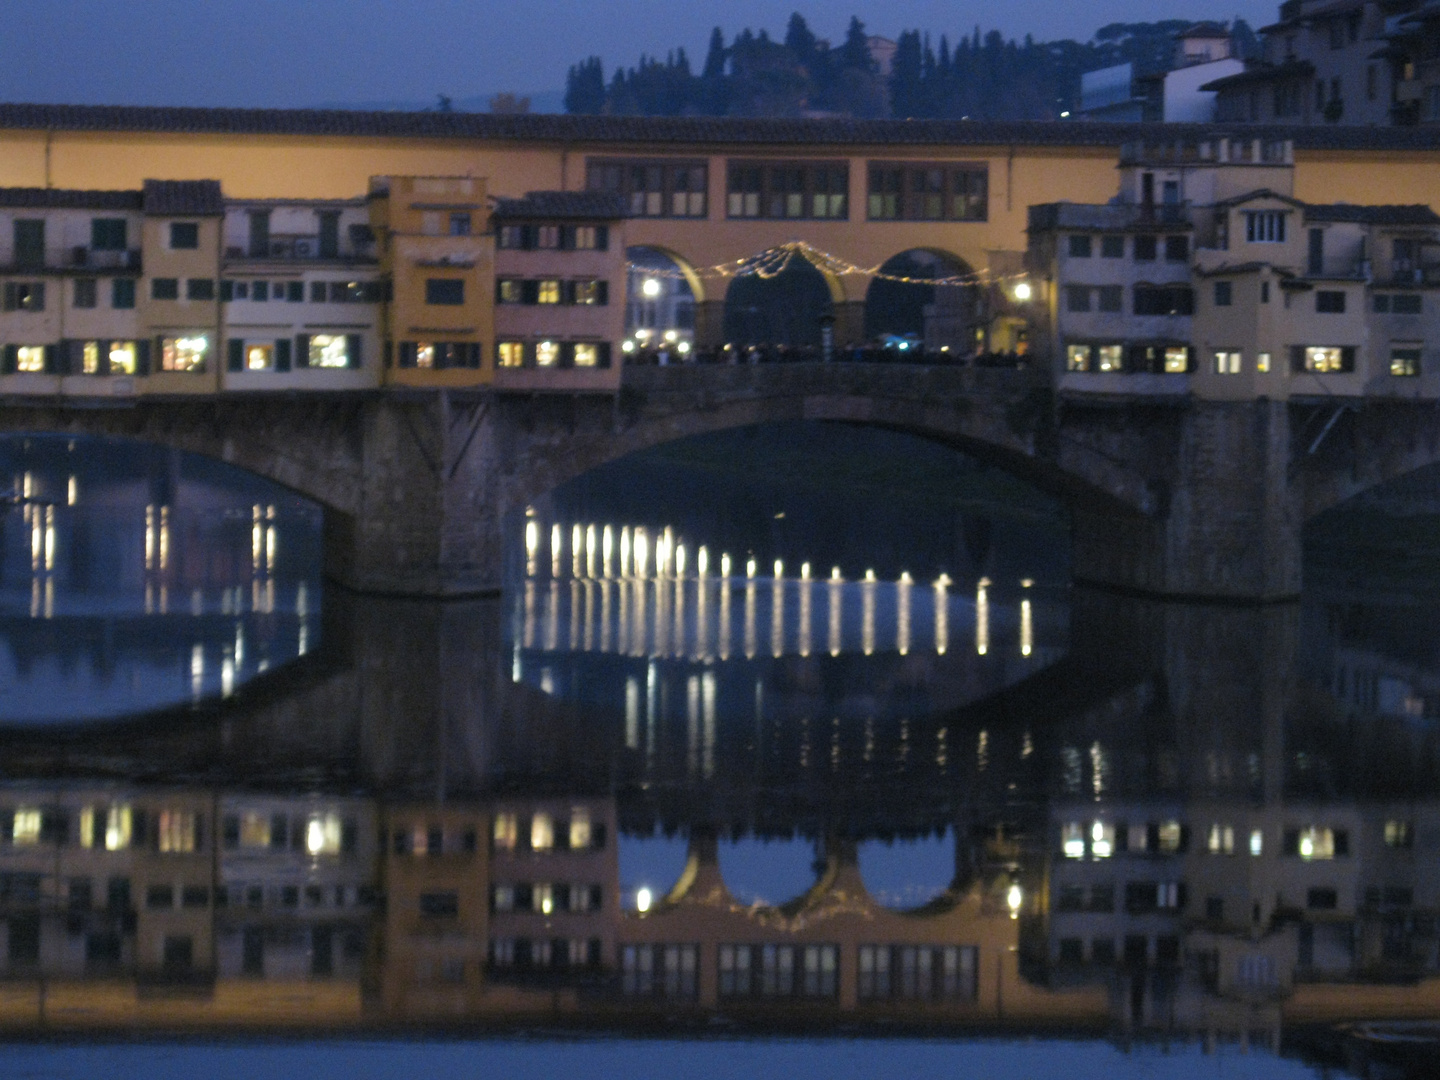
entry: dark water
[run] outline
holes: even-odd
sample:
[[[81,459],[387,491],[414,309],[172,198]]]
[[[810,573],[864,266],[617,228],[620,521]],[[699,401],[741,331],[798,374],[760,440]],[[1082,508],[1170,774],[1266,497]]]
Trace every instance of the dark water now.
[[[0,443],[18,500],[5,510],[0,585],[0,1025],[20,1040],[46,1033],[60,1042],[0,1051],[7,1073],[246,1076],[262,1070],[386,1076],[483,1062],[508,1074],[655,1075],[690,1066],[713,1073],[1311,1076],[1412,1052],[1340,1024],[1434,1018],[1440,1010],[1440,592],[1415,573],[1398,585],[1379,536],[1425,534],[1423,501],[1367,505],[1367,525],[1327,520],[1304,603],[1253,608],[1159,604],[1070,587],[1064,512],[1005,477],[940,448],[882,433],[800,425],[681,444],[582,478],[514,518],[502,596],[449,604],[361,598],[318,583],[318,519],[308,506],[221,466],[122,444]],[[129,1047],[65,1044],[94,1034],[162,1040]],[[1354,533],[1370,545],[1348,561],[1334,553]],[[289,1032],[307,1037],[279,1048],[249,1040]],[[170,1041],[240,1035],[237,1046]]]

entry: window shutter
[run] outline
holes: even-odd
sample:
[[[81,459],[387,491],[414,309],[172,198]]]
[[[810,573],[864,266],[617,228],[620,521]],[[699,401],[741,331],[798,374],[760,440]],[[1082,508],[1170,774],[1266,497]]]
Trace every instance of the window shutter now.
[[[16,371],[18,359],[18,347],[14,345],[5,345],[0,353],[0,374],[12,374]]]
[[[150,372],[151,360],[151,342],[147,339],[143,339],[136,342],[136,375],[141,376],[148,376]]]
[[[146,809],[136,807],[132,815],[132,839],[135,847],[142,848],[146,845],[148,834],[148,821]]]
[[[244,370],[244,340],[239,338],[229,338],[227,344],[227,370],[231,372],[240,372]]]
[[[1345,857],[1349,855],[1348,831],[1344,830],[1335,830],[1333,834],[1333,848],[1335,856],[1340,857]]]
[[[298,369],[309,367],[310,335],[301,334],[296,336],[295,342],[296,348],[294,360],[294,366]]]
[[[602,822],[592,824],[591,833],[591,850],[598,851],[605,849],[606,839],[606,825]]]
[[[351,369],[359,369],[362,365],[362,337],[358,334],[348,334],[346,338],[347,367]]]
[[[1300,372],[1304,370],[1304,363],[1305,359],[1304,346],[1292,345],[1290,348],[1292,370],[1296,372]]]
[[[522,303],[529,305],[538,304],[539,282],[536,280],[526,280],[521,283],[521,295]]]
[[[608,368],[611,364],[611,343],[607,342],[601,342],[596,345],[597,361],[597,366],[603,368]]]
[[[502,303],[503,301],[502,293],[503,283],[503,279],[499,279],[497,278],[495,282],[495,293],[494,300],[496,304]]]
[[[576,229],[574,226],[562,226],[560,229],[559,244],[560,250],[570,251],[575,249]]]
[[[44,370],[46,374],[58,374],[59,361],[58,350],[58,346],[52,344],[44,346],[43,359]]]
[[[1296,829],[1287,829],[1283,831],[1282,846],[1282,854],[1289,856],[1298,855],[1299,845],[1299,831]]]
[[[292,349],[293,343],[290,338],[286,337],[275,340],[275,371],[280,372],[289,372],[292,367]]]
[[[394,343],[392,339],[386,339],[383,344],[383,366],[387,369],[392,368],[394,361]]]
[[[409,341],[400,341],[398,345],[397,363],[400,368],[414,368],[416,364],[416,343]]]
[[[608,289],[609,281],[601,279],[595,282],[596,294],[596,304],[601,306],[608,305]]]
[[[608,250],[608,226],[597,226],[595,229],[595,246],[596,250],[603,251]]]
[[[559,347],[558,367],[569,368],[573,366],[575,347],[574,342],[560,342]]]
[[[572,305],[575,303],[576,291],[576,283],[572,280],[562,280],[560,283],[560,302],[565,305]]]
[[[223,302],[231,302],[234,298],[234,282],[227,279],[222,279],[220,283],[220,300]]]
[[[1342,348],[1342,357],[1341,370],[1347,372],[1351,372],[1355,370],[1356,355],[1356,348],[1352,346],[1347,346]]]

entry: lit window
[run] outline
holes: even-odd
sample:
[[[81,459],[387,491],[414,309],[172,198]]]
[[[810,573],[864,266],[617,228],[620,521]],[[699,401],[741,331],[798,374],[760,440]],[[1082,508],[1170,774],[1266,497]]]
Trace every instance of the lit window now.
[[[100,343],[96,341],[85,341],[82,347],[82,373],[87,374],[98,374],[100,369]]]
[[[243,848],[268,848],[272,840],[272,828],[270,816],[252,812],[241,815],[239,842]]]
[[[1258,857],[1262,855],[1263,851],[1263,830],[1256,829],[1251,831],[1249,839],[1249,852],[1252,857]]]
[[[1214,369],[1216,374],[1237,374],[1241,373],[1242,353],[1236,350],[1221,350],[1214,353]]]
[[[560,351],[559,344],[552,341],[543,341],[536,344],[535,349],[535,361],[537,366],[546,367],[558,365]]]
[[[1090,844],[1092,857],[1096,859],[1102,859],[1110,857],[1114,853],[1115,839],[1115,829],[1113,824],[1097,821],[1091,825]]]
[[[561,292],[559,280],[540,280],[537,284],[537,304],[559,304]]]
[[[524,363],[524,343],[515,341],[499,342],[497,347],[498,355],[498,362],[500,367],[521,367]]]
[[[1164,853],[1174,853],[1180,851],[1182,840],[1182,828],[1179,822],[1172,820],[1161,823],[1158,830],[1158,850]]]
[[[1116,344],[1099,346],[1096,351],[1098,358],[1098,369],[1103,372],[1111,372],[1123,370],[1123,346]]]
[[[1181,346],[1177,347],[1166,347],[1164,354],[1164,369],[1166,373],[1185,373],[1188,369],[1188,361],[1189,355],[1187,347]]]
[[[1335,857],[1334,833],[1332,829],[1311,827],[1299,832],[1297,850],[1300,857],[1305,860],[1328,860]]]
[[[327,813],[311,816],[307,822],[306,833],[306,850],[311,856],[337,854],[341,850],[342,834],[341,820],[337,814]]]
[[[1062,849],[1065,856],[1072,859],[1080,859],[1084,857],[1085,851],[1085,838],[1082,824],[1077,822],[1064,824],[1062,831]]]
[[[506,912],[514,909],[514,887],[509,885],[495,885],[492,890],[492,901],[493,909],[498,912]]]
[[[1234,827],[1229,825],[1212,824],[1207,837],[1207,850],[1212,854],[1234,854]]]
[[[159,816],[158,829],[159,851],[163,853],[189,853],[196,851],[197,831],[197,820],[194,812],[175,810],[162,810]]]
[[[532,900],[533,910],[546,915],[551,914],[554,910],[554,893],[553,886],[549,884],[536,884],[533,889]]]
[[[1271,369],[1271,352],[1261,352],[1257,354],[1256,367],[1256,371],[1260,373],[1268,373]]]
[[[540,249],[558,249],[560,245],[560,227],[555,225],[537,226],[535,231],[536,241],[536,247]]]
[[[1335,347],[1305,347],[1304,352],[1304,362],[1305,370],[1316,372],[1337,372],[1345,370],[1345,362],[1344,349]]]
[[[246,346],[245,355],[245,368],[252,371],[267,370],[273,367],[273,360],[274,346],[267,344],[254,344]]]
[[[116,804],[108,807],[106,815],[104,845],[107,852],[127,849],[132,841],[132,810],[128,804]]]
[[[519,279],[500,279],[497,283],[497,302],[504,304],[519,304],[523,302],[523,282]]]
[[[569,824],[569,847],[573,850],[581,850],[588,849],[591,844],[591,820],[589,811],[585,808],[573,808]]]
[[[494,848],[498,850],[513,850],[517,841],[517,819],[514,813],[502,813],[496,815],[493,822],[492,838]]]
[[[536,851],[550,851],[554,845],[554,825],[551,816],[547,814],[541,813],[533,816],[531,823],[531,848]]]
[[[1410,821],[1390,820],[1385,823],[1384,830],[1384,841],[1387,847],[1398,848],[1410,848],[1413,844],[1413,829]]]
[[[597,246],[597,231],[595,226],[579,226],[574,229],[574,249],[579,250],[595,250]]]
[[[416,343],[415,366],[419,368],[433,369],[435,367],[436,349],[434,343],[424,342]]]
[[[1091,346],[1072,344],[1067,347],[1067,371],[1089,371]]]
[[[1395,346],[1391,349],[1390,370],[1391,376],[1410,377],[1418,376],[1421,371],[1421,348],[1417,345]]]
[[[208,350],[208,337],[203,335],[163,338],[161,344],[161,366],[164,371],[204,372]]]
[[[16,351],[16,370],[20,372],[43,372],[45,368],[45,346],[19,346]]]
[[[598,362],[598,349],[594,344],[584,343],[577,343],[574,347],[574,357],[573,362],[576,367],[595,367]]]
[[[344,368],[349,366],[348,348],[346,335],[316,334],[310,337],[309,344],[308,362],[310,367],[329,368]]]
[[[42,814],[39,808],[23,807],[15,810],[12,827],[12,843],[17,846],[30,846],[39,843],[42,824]]]
[[[599,305],[607,302],[608,283],[602,280],[591,280],[577,280],[574,284],[574,303],[582,305]]]

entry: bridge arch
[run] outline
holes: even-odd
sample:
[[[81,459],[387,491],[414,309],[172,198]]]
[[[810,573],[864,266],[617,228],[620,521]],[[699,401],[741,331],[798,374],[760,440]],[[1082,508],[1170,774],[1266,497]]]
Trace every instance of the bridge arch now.
[[[939,286],[923,284],[927,280],[969,276],[974,272],[970,264],[957,254],[939,247],[916,247],[895,254],[879,266],[880,275],[871,279],[864,297],[864,338],[872,342],[887,336],[916,338],[928,350],[964,354],[974,351],[974,327],[979,316],[979,286]]]
[[[844,283],[831,269],[815,264],[800,251],[775,248],[761,254],[778,264],[778,272],[768,266],[759,272],[737,275],[730,279],[724,295],[723,335],[725,342],[742,349],[754,346],[782,346],[787,348],[818,349],[822,339],[822,320],[836,320],[849,305]]]

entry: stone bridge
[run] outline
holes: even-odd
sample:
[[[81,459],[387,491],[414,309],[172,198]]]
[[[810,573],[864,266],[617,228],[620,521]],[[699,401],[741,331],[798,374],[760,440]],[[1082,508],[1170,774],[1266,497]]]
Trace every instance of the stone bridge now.
[[[936,439],[1013,473],[1062,499],[1072,514],[1075,574],[1082,580],[1161,595],[1274,600],[1300,591],[1300,529],[1307,518],[1376,483],[1440,460],[1440,410],[1433,404],[1380,401],[1356,403],[1205,402],[1187,398],[1060,396],[1042,371],[888,364],[796,364],[628,368],[619,395],[518,394],[493,391],[395,391],[263,394],[92,400],[12,399],[0,402],[0,432],[57,433],[132,438],[214,457],[276,481],[325,507],[327,573],[355,589],[379,593],[444,596],[487,593],[500,587],[504,525],[509,515],[559,484],[623,455],[684,437],[742,426],[804,419],[884,427]]]

